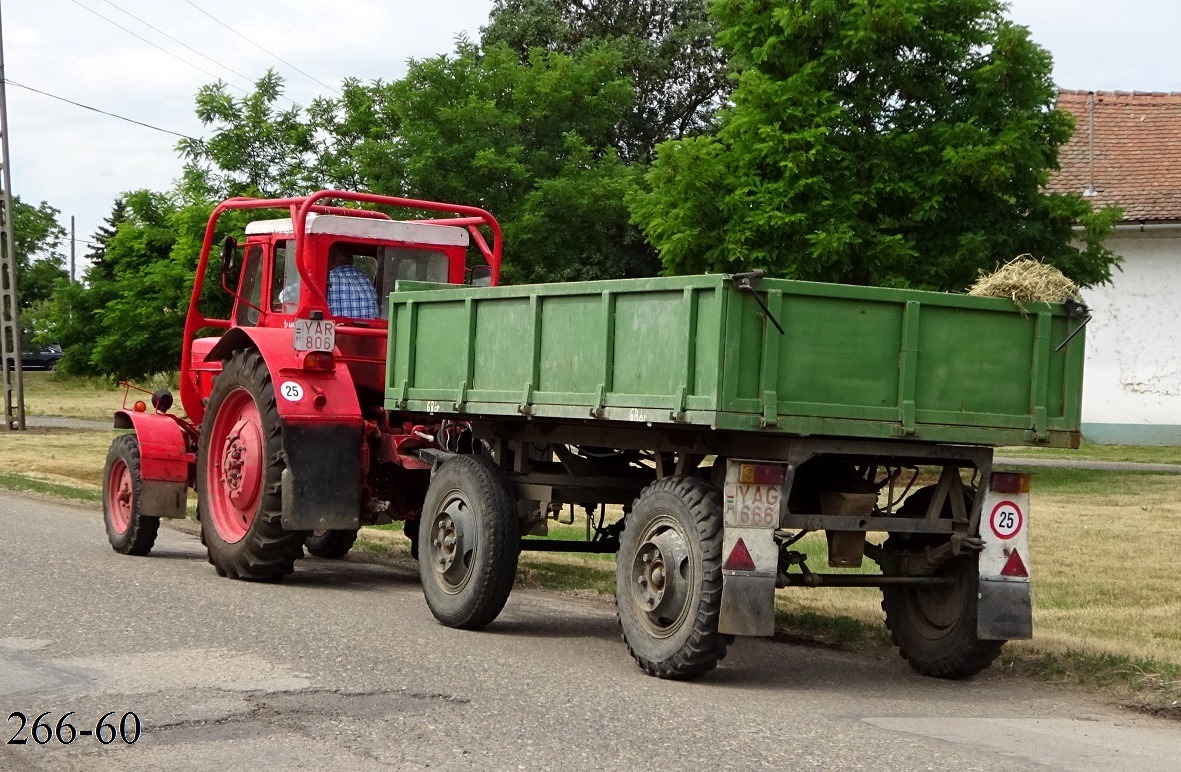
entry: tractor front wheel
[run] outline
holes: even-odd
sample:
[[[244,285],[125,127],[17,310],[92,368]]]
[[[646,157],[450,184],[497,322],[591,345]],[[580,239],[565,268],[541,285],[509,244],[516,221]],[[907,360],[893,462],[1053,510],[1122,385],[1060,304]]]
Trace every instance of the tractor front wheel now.
[[[196,484],[202,534],[210,560],[219,574],[235,579],[274,580],[293,572],[295,560],[303,556],[304,532],[283,530],[281,519],[280,478],[285,467],[281,438],[282,430],[270,374],[260,354],[256,350],[235,351],[218,376],[206,407],[198,448]]]
[[[135,434],[125,434],[115,438],[111,445],[105,463],[103,482],[103,506],[104,520],[109,541],[115,551],[122,554],[142,556],[148,554],[154,544],[158,531],[160,518],[143,514],[141,510],[141,495],[142,487],[139,444]]]

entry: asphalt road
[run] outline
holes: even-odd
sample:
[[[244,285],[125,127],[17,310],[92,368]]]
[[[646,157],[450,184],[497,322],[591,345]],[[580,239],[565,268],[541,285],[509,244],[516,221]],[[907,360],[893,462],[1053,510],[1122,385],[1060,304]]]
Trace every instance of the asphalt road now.
[[[901,661],[741,639],[717,671],[694,683],[663,682],[643,675],[626,654],[610,604],[534,591],[515,592],[502,616],[481,633],[444,629],[429,615],[411,567],[305,558],[289,580],[272,585],[218,579],[194,535],[163,527],[152,557],[128,558],[109,550],[97,509],[0,492],[0,718],[21,710],[31,719],[47,710],[54,725],[67,710],[76,729],[93,728],[105,713],[136,713],[143,731],[134,745],[80,736],[72,743],[0,745],[0,770],[449,769],[944,769],[1176,770],[1181,762],[1181,725],[1113,707],[1090,695],[995,673],[959,684],[913,676]],[[0,743],[7,743],[20,727],[17,717],[7,722]]]

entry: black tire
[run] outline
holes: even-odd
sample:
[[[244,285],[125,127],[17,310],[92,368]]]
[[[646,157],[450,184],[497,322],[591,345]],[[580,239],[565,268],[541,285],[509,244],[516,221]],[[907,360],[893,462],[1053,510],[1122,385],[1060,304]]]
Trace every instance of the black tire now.
[[[280,483],[285,464],[282,448],[282,429],[270,375],[262,356],[255,350],[235,351],[218,375],[206,407],[198,448],[196,483],[200,524],[210,560],[218,574],[234,579],[275,580],[293,572],[295,560],[303,556],[304,531],[288,531],[282,528]],[[234,448],[241,450],[239,458],[231,457]],[[227,426],[237,415],[241,420]]]
[[[616,567],[616,604],[623,639],[636,663],[650,675],[671,679],[690,679],[712,670],[726,654],[728,638],[718,632],[722,587],[722,549],[723,527],[721,494],[717,488],[698,477],[666,477],[647,486],[633,504],[623,532]],[[670,576],[681,580],[674,583],[667,581]],[[665,570],[675,565],[675,572]]]
[[[483,456],[459,455],[445,461],[434,473],[426,497],[417,533],[420,574],[425,598],[433,615],[445,626],[466,629],[478,629],[494,621],[507,601],[515,578],[519,552],[519,529],[516,504],[506,474],[494,462]]]
[[[892,641],[912,669],[920,674],[945,679],[964,679],[977,674],[989,667],[999,654],[1005,641],[980,640],[977,636],[977,556],[966,554],[951,559],[940,568],[938,575],[952,577],[953,585],[931,587],[883,587],[882,608]],[[886,551],[905,552],[936,545],[944,538],[910,534],[896,534],[889,537],[883,546]],[[931,486],[914,493],[897,512],[901,516],[923,517],[936,487]],[[974,492],[966,491],[965,502],[970,511]],[[951,517],[950,504],[944,506],[943,517]]]
[[[316,557],[327,559],[336,559],[343,558],[351,549],[358,535],[358,529],[342,529],[340,530],[319,530],[309,533],[305,538],[305,546],[310,554]]]
[[[403,531],[410,541],[410,555],[412,559],[418,560],[419,552],[418,530],[419,528],[420,518],[406,519],[403,524]]]
[[[109,542],[114,550],[120,554],[140,556],[147,555],[153,547],[158,531],[160,518],[143,514],[141,507],[142,481],[139,443],[135,434],[123,434],[114,439],[109,449],[104,466],[103,489],[103,506],[104,520]]]

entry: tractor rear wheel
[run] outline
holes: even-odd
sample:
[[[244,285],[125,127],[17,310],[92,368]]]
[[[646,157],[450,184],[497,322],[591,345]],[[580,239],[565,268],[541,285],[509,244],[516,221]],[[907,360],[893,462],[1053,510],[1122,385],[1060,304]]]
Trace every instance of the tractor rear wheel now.
[[[351,549],[358,535],[358,529],[343,529],[339,530],[316,530],[305,536],[305,543],[308,553],[316,557],[327,559],[338,559],[344,557]]]
[[[232,355],[217,378],[207,404],[198,446],[196,483],[200,523],[209,558],[219,574],[235,579],[274,580],[293,572],[295,560],[303,556],[304,532],[282,529],[280,483],[285,464],[282,449],[282,428],[270,373],[257,350],[239,350]]]
[[[148,554],[154,544],[158,531],[160,518],[143,514],[141,510],[141,494],[142,486],[139,443],[135,434],[125,434],[115,438],[111,445],[105,463],[103,482],[103,506],[104,520],[109,541],[115,551],[122,554],[142,556]]]

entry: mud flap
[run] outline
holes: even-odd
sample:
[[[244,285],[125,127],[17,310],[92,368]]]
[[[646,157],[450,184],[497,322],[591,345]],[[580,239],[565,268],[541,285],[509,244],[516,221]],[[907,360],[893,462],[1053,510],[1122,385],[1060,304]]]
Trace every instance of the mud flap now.
[[[769,636],[774,634],[776,577],[778,565],[778,546],[774,538],[774,529],[778,525],[783,501],[784,468],[780,465],[728,460],[724,490],[723,564],[722,569],[723,586],[718,632],[732,635]]]
[[[981,640],[1000,640],[1027,639],[1032,637],[1031,568],[1029,545],[1029,525],[1030,507],[1029,476],[1017,473],[993,472],[982,505],[980,532],[983,548],[978,558],[977,637]]]
[[[188,483],[150,480],[142,480],[140,494],[140,509],[146,515],[164,518],[186,518],[187,488]]]
[[[357,529],[360,525],[362,478],[361,469],[362,431],[360,425],[325,423],[287,423],[283,429],[283,447],[286,463],[281,482],[282,524],[286,530],[324,530]]]
[[[1032,619],[1031,586],[1029,582],[980,579],[977,612],[977,637],[982,640],[1008,640],[1032,638]]]

